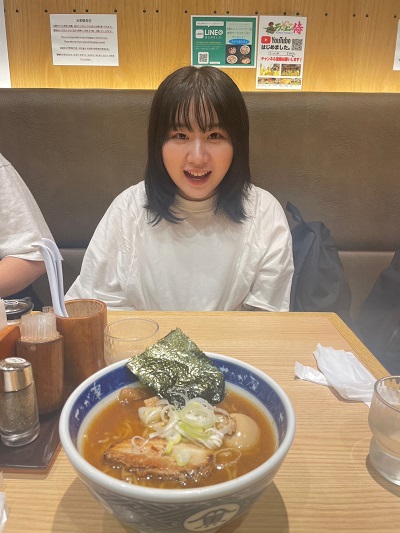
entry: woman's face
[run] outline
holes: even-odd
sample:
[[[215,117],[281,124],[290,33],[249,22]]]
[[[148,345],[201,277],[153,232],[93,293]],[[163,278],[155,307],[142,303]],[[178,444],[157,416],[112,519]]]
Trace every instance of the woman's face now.
[[[217,125],[203,133],[197,125],[190,131],[183,127],[170,132],[162,148],[162,157],[166,170],[178,189],[178,194],[186,199],[197,201],[206,199],[215,194],[216,189],[224,178],[231,165],[233,157],[233,147],[230,139],[226,132]]]

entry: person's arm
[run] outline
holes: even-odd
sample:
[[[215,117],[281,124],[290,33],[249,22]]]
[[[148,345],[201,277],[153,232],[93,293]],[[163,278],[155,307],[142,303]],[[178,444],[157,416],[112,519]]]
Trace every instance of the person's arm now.
[[[0,297],[5,298],[10,295],[19,292],[41,276],[46,271],[44,261],[34,261],[26,260],[10,256],[8,256],[0,261]]]
[[[54,240],[37,203],[32,194],[16,170],[0,153],[0,291],[0,296],[4,298],[22,290],[42,275],[45,271],[45,265],[39,251],[32,247],[32,243],[40,241],[44,237]]]

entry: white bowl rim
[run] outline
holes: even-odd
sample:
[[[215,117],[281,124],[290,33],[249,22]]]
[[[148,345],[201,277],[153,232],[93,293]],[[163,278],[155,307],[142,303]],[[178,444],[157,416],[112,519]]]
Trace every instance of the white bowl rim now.
[[[113,370],[126,364],[128,359],[117,362],[98,371],[83,382],[71,393],[62,410],[59,423],[60,440],[68,459],[77,472],[93,483],[111,492],[128,498],[145,501],[158,501],[166,503],[188,503],[192,501],[208,500],[238,492],[257,483],[266,476],[266,472],[274,472],[280,465],[289,450],[294,438],[296,426],[296,420],[294,410],[286,393],[275,381],[262,371],[251,365],[239,359],[213,352],[203,352],[209,357],[236,364],[253,373],[268,383],[279,396],[286,410],[288,421],[286,434],[278,450],[264,463],[247,473],[234,479],[210,486],[195,488],[171,489],[153,488],[130,484],[107,475],[88,463],[80,454],[74,445],[68,431],[69,423],[69,415],[74,403],[81,393],[94,381]]]

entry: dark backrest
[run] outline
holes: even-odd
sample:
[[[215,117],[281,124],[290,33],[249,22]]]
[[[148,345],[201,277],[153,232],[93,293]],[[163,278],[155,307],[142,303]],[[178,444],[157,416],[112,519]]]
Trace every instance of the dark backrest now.
[[[338,248],[353,292],[353,307],[356,312],[372,286],[379,272],[388,265],[395,249],[400,248],[400,227],[398,214],[400,203],[399,169],[400,163],[400,94],[315,93],[291,92],[285,93],[252,92],[243,94],[249,109],[251,127],[250,140],[253,183],[270,191],[285,206],[288,200],[298,207],[306,220],[322,220],[329,229]],[[98,222],[115,196],[130,185],[142,180],[146,161],[146,139],[148,114],[153,92],[140,90],[2,89],[0,93],[0,151],[17,169],[34,195],[64,256],[65,287],[69,286],[78,273],[84,251]],[[47,281],[43,278],[37,286],[42,291],[46,289]]]

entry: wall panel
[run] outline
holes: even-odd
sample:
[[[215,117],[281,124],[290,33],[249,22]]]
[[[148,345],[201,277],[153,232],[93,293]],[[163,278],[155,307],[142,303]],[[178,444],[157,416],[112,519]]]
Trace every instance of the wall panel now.
[[[147,88],[155,88],[166,74],[178,67],[190,63],[190,14],[219,14],[244,15],[281,14],[307,16],[307,28],[303,89],[304,91],[400,92],[400,71],[392,71],[400,7],[398,0],[213,0],[4,0],[12,87]],[[120,67],[53,66],[52,61],[49,18],[50,13],[117,13]],[[255,90],[255,69],[226,69],[243,90]]]

